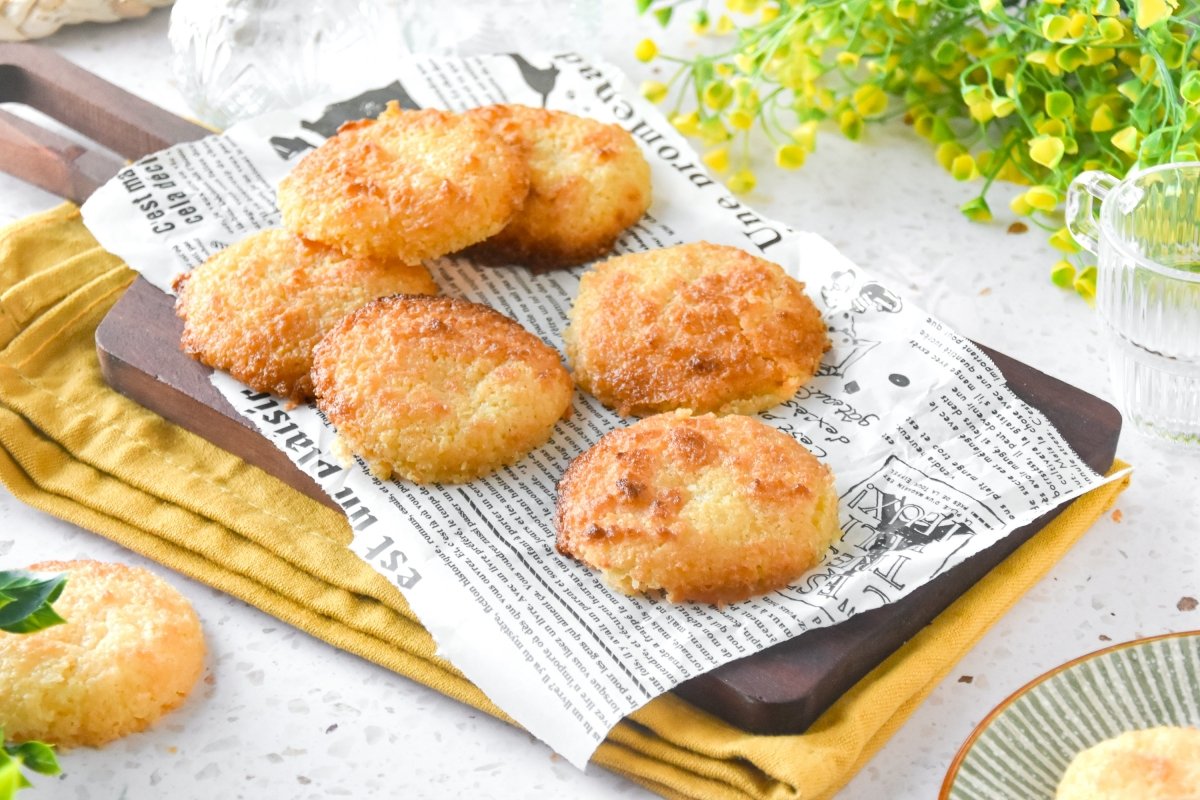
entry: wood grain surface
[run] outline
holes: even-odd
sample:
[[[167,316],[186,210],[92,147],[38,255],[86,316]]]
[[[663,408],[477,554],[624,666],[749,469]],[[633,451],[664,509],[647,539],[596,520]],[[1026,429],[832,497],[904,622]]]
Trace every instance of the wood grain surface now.
[[[34,108],[102,146],[85,147],[8,112],[0,110],[0,169],[57,195],[80,203],[122,167],[124,158],[135,159],[180,142],[194,140],[209,134],[208,130],[157,107],[75,65],[53,51],[33,44],[11,43],[0,45],[0,103],[16,103]]]

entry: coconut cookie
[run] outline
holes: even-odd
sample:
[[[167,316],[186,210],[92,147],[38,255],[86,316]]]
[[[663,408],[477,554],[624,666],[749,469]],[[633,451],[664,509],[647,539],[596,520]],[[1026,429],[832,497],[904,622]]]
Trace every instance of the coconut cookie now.
[[[1150,729],[1127,732],[1101,742],[1077,754],[1068,766],[1057,788],[1056,800],[1194,800],[1200,797],[1200,729],[1178,727],[1158,727]]]
[[[280,229],[268,229],[252,235],[212,256],[206,263],[176,280],[176,312],[185,322],[180,348],[204,363],[227,372],[252,387],[299,401],[311,397],[310,372],[313,347],[342,317],[375,298],[392,294],[436,294],[439,290],[425,266],[387,259],[348,256],[333,248],[305,240]]]
[[[732,247],[700,242],[620,256],[604,262],[583,276],[564,341],[577,384],[622,415],[644,415],[680,409],[721,414],[758,412],[788,399],[816,373],[822,356],[830,345],[823,319],[799,282],[787,275],[780,266]]]
[[[496,105],[469,111],[468,115],[484,121],[524,154],[530,173],[530,190],[523,206],[503,230],[470,250],[468,255],[485,261],[521,264],[540,270],[566,267],[590,261],[609,252],[621,232],[640,219],[651,202],[650,168],[632,136],[619,126],[563,112],[515,105]]]
[[[607,583],[627,593],[662,591],[671,602],[731,603],[783,587],[819,562],[838,533],[837,497],[831,472],[794,439],[756,419],[743,416],[691,416],[685,411],[651,417],[607,434],[573,462],[558,485],[557,550],[601,571]]]
[[[121,564],[84,561],[38,563],[28,570],[43,573],[68,573],[68,583],[53,608],[67,623],[24,635],[0,632],[0,724],[7,738],[17,741],[41,740],[60,746],[97,746],[146,728],[185,700],[203,670],[205,646],[199,620],[189,603],[179,592],[147,570]]]
[[[396,296],[373,301],[344,320],[315,348],[313,374],[317,405],[337,429],[339,448],[360,455],[378,477],[400,476],[418,482],[463,482],[514,462],[550,438],[556,422],[569,412],[574,385],[555,351],[516,322],[488,307],[461,299],[444,297]]]
[[[392,103],[377,120],[361,120],[343,125],[338,134],[304,157],[278,187],[278,199],[285,226],[299,235],[360,256],[385,257],[411,263],[457,251],[492,236],[505,227],[522,204],[529,188],[528,171],[523,155],[480,119],[433,109],[407,111]]]

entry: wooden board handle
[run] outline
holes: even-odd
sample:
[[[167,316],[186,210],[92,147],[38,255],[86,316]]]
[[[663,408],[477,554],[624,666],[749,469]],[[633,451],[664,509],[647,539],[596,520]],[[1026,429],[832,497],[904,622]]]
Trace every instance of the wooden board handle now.
[[[168,112],[75,65],[53,51],[37,44],[0,44],[0,101],[26,104],[129,159],[135,159],[177,143],[199,139],[211,131]],[[9,113],[0,111],[0,169],[67,199],[80,203],[122,167],[122,162],[105,153],[90,150]]]

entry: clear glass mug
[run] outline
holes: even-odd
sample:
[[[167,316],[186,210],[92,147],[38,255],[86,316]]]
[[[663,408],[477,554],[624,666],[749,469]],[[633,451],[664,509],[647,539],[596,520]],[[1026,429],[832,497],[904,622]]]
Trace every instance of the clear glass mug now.
[[[1121,180],[1102,172],[1088,171],[1075,178],[1068,191],[1066,213],[1068,227],[1078,243],[1098,257],[1096,304],[1108,341],[1110,379],[1119,408],[1136,429],[1155,438],[1200,450],[1200,162],[1168,164],[1136,172]]]

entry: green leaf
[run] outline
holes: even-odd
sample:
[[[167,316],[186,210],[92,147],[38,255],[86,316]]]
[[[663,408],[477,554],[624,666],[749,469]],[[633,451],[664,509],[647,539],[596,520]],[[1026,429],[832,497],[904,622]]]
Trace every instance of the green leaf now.
[[[636,6],[638,14],[642,14],[646,12],[650,7],[653,3],[654,0],[636,0]]]
[[[54,752],[53,747],[39,741],[30,741],[17,745],[6,745],[5,749],[14,757],[23,762],[24,766],[35,772],[46,775],[55,775],[60,773],[61,769]]]
[[[666,27],[670,22],[673,15],[674,7],[665,7],[655,11],[654,15],[656,19],[662,27]]]
[[[47,578],[22,570],[0,571],[0,592],[10,599],[0,606],[0,630],[12,633],[28,633],[65,622],[50,606],[61,594],[67,579],[64,574]]]
[[[24,777],[20,771],[18,762],[10,758],[4,753],[0,752],[0,800],[13,800],[18,790],[29,786],[29,782]]]
[[[0,626],[0,629],[10,633],[21,634],[32,633],[61,624],[65,624],[66,620],[56,613],[49,604],[42,606],[34,612],[18,622],[10,625]]]
[[[33,741],[20,744],[4,744],[0,748],[0,800],[12,800],[18,790],[33,786],[20,769],[25,767],[32,771],[47,775],[59,774],[61,770],[51,745],[40,742]],[[3,743],[3,729],[0,727],[0,744]]]

